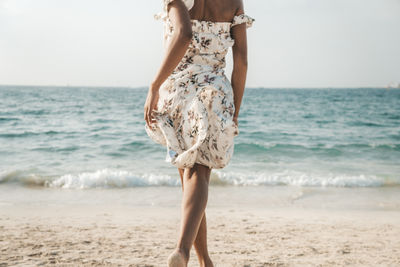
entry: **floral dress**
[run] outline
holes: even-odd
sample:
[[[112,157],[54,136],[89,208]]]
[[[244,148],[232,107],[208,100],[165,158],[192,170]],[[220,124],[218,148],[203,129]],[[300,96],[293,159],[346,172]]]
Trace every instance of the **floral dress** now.
[[[250,28],[254,19],[244,14],[234,17],[233,22],[218,22],[191,20],[193,37],[189,46],[181,61],[172,73],[159,89],[159,98],[156,110],[153,110],[153,116],[156,121],[149,126],[145,124],[145,130],[151,139],[167,148],[166,161],[179,168],[193,167],[195,163],[204,165],[210,168],[221,169],[229,163],[234,151],[234,137],[239,134],[238,125],[232,120],[235,110],[232,85],[224,73],[225,63],[225,57],[229,48],[235,44],[230,34],[231,27],[244,23]],[[167,5],[174,0],[164,0],[164,11],[155,17],[164,20],[165,26],[165,42],[168,42],[169,38],[173,32],[173,28],[167,13]],[[195,0],[183,0],[189,11],[193,6]]]

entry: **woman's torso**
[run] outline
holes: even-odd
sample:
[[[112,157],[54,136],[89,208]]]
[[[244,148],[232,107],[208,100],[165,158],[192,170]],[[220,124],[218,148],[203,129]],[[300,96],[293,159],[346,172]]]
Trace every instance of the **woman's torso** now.
[[[190,16],[192,20],[208,21],[217,22],[231,22],[238,8],[238,0],[187,0],[188,5],[191,7],[189,11]]]
[[[230,32],[235,11],[234,5],[228,5],[236,0],[184,0],[185,3],[189,10],[191,21],[193,37],[183,58],[174,71],[173,75],[186,70],[191,69],[197,72],[211,71],[217,74],[224,74],[225,62],[225,57],[230,47],[234,45],[234,41],[231,36]],[[173,27],[168,17],[166,20],[166,44],[168,44],[169,38],[173,32]],[[213,5],[211,9],[211,2]]]

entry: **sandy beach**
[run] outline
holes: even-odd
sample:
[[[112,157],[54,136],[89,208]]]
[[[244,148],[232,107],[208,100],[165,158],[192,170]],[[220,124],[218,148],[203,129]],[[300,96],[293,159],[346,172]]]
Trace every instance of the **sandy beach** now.
[[[210,254],[216,266],[400,266],[400,215],[397,204],[388,207],[378,202],[375,209],[355,207],[350,205],[346,208],[339,207],[337,202],[334,208],[323,205],[310,205],[306,197],[287,198],[283,192],[273,194],[277,189],[211,187],[207,210],[208,236]],[[58,196],[70,195],[67,198],[59,196],[60,202],[44,201],[45,190],[26,189],[25,194],[30,191],[32,201],[18,201],[18,196],[8,202],[2,199],[0,213],[0,266],[166,266],[166,258],[173,249],[178,235],[180,214],[179,207],[180,193],[179,188],[152,188],[148,189],[122,190],[117,194],[105,191],[83,191],[57,192]],[[130,200],[125,196],[132,195],[145,201],[145,195],[150,199],[162,191],[168,192],[151,204],[130,205]],[[191,252],[189,266],[198,266],[194,247]],[[268,189],[271,195],[268,201],[261,203],[257,197],[265,194]],[[340,189],[332,189],[331,193],[327,192],[319,196],[320,200],[330,201],[328,196]],[[335,193],[345,198],[352,191]],[[104,196],[103,202],[97,201],[100,195]],[[109,202],[111,193],[116,201]],[[292,190],[287,196],[296,196]],[[277,202],[278,197],[288,200]],[[244,199],[239,194],[248,195]],[[359,198],[364,194],[357,193]]]

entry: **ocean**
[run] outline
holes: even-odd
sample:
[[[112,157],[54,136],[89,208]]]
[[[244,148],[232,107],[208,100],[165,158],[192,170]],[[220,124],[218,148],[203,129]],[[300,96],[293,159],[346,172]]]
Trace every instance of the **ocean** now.
[[[236,138],[233,158],[226,168],[212,171],[211,187],[286,187],[355,188],[400,187],[400,90],[380,88],[317,88],[313,89],[301,88],[247,88],[245,92],[239,118],[239,134]],[[147,92],[147,88],[116,88],[33,86],[0,86],[0,187],[31,188],[86,190],[95,188],[108,189],[147,187],[181,187],[177,169],[165,160],[166,148],[153,142],[147,135],[144,128],[143,107]]]

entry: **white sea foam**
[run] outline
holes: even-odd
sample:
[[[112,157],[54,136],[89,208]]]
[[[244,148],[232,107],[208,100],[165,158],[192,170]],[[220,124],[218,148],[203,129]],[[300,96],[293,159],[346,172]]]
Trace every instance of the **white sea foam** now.
[[[11,183],[25,185],[32,185],[56,188],[77,189],[100,188],[119,188],[153,186],[180,186],[181,184],[178,174],[172,175],[157,173],[148,173],[140,174],[124,170],[108,169],[107,168],[91,172],[84,172],[73,174],[67,174],[59,176],[47,176],[32,172],[19,170],[13,171],[0,171],[0,183]],[[388,185],[399,185],[400,181],[396,180],[387,181],[384,178],[373,175],[366,175],[362,174],[358,175],[340,174],[327,173],[323,174],[313,174],[290,170],[272,173],[262,172],[228,172],[221,170],[212,170],[210,186],[224,186],[228,185],[237,186],[270,186],[285,185],[304,186],[327,187],[378,187]]]
[[[8,176],[10,175],[11,171],[7,170],[0,170],[0,183],[3,182],[5,182]]]
[[[130,187],[153,186],[177,186],[180,181],[177,177],[173,177],[166,175],[148,174],[138,175],[131,172],[122,170],[103,169],[93,172],[85,172],[77,174],[66,174],[46,184],[50,187],[73,188],[79,189],[92,188],[119,188]]]
[[[358,175],[336,174],[329,173],[323,174],[310,174],[288,170],[286,171],[271,173],[248,173],[224,172],[216,170],[215,172],[220,180],[229,184],[242,186],[275,185],[289,185],[302,186],[331,187],[376,187],[383,186],[385,183],[384,179],[373,175],[366,175],[362,174]]]

